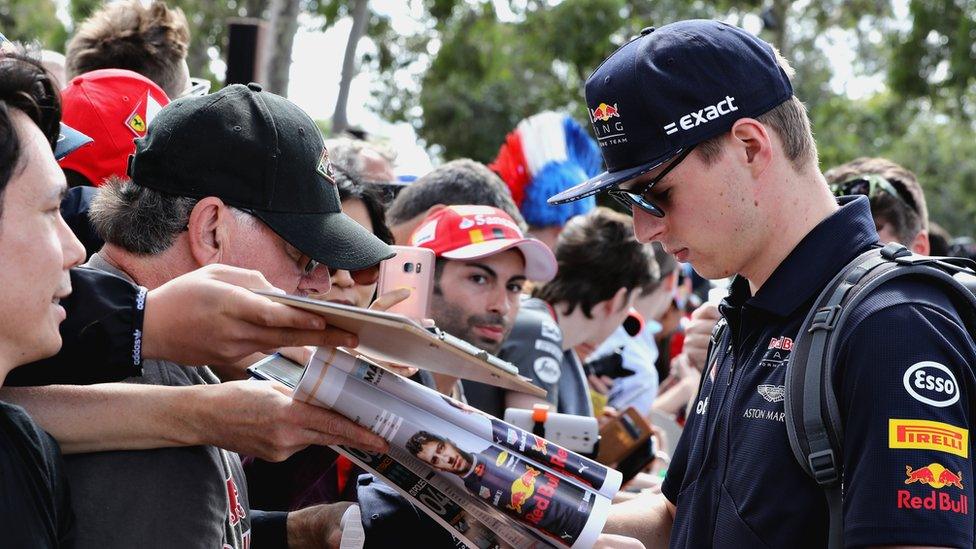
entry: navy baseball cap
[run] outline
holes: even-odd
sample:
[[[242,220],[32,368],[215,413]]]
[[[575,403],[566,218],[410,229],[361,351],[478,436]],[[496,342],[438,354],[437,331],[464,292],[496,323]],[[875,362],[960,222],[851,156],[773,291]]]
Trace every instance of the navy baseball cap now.
[[[631,180],[650,171],[696,144],[728,131],[737,119],[761,115],[787,100],[794,94],[788,77],[777,61],[772,46],[742,29],[722,22],[710,20],[688,20],[670,24],[657,29],[650,27],[612,54],[586,79],[585,92],[588,113],[608,171],[548,199],[550,205],[578,200]]]

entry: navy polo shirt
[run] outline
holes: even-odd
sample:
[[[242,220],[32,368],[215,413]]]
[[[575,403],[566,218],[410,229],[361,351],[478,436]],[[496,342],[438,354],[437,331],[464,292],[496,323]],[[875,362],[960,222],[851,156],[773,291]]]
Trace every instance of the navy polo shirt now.
[[[878,240],[866,197],[851,200],[809,232],[753,297],[745,279],[737,278],[720,310],[728,325],[677,447],[662,491],[677,508],[671,535],[671,547],[825,547],[828,525],[824,492],[802,471],[791,452],[785,427],[784,386],[786,363],[799,329],[814,300],[837,272]],[[924,280],[894,280],[878,289],[858,306],[844,326],[833,376],[844,424],[844,534],[846,546],[905,544],[968,547],[973,545],[973,445],[969,435],[971,419],[967,403],[975,382],[970,365],[976,364],[976,348],[945,290]]]

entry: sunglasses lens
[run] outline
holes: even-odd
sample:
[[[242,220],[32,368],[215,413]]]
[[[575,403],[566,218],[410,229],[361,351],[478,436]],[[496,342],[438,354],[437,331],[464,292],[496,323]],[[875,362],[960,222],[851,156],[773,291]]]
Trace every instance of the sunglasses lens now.
[[[365,269],[351,272],[351,275],[356,284],[361,285],[369,285],[377,282],[379,271],[379,264]]]

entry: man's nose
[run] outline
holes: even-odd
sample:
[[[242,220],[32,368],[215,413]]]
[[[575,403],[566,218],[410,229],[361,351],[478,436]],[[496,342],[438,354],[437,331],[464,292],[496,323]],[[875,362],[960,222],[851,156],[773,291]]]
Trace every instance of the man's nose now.
[[[664,218],[654,216],[637,206],[632,206],[633,220],[635,237],[639,241],[645,243],[662,240],[662,236],[665,226]]]
[[[342,288],[350,288],[354,286],[355,282],[352,277],[350,272],[346,270],[337,270],[331,278],[331,283],[336,286]]]

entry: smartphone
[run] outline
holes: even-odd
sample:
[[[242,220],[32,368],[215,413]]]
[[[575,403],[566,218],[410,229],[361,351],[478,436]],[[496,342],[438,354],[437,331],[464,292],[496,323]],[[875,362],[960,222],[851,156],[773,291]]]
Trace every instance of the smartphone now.
[[[380,267],[377,296],[401,288],[408,288],[411,292],[408,298],[387,310],[420,321],[429,317],[429,300],[433,290],[435,259],[435,253],[428,248],[407,246],[390,246],[396,253],[395,257],[381,262]]]

